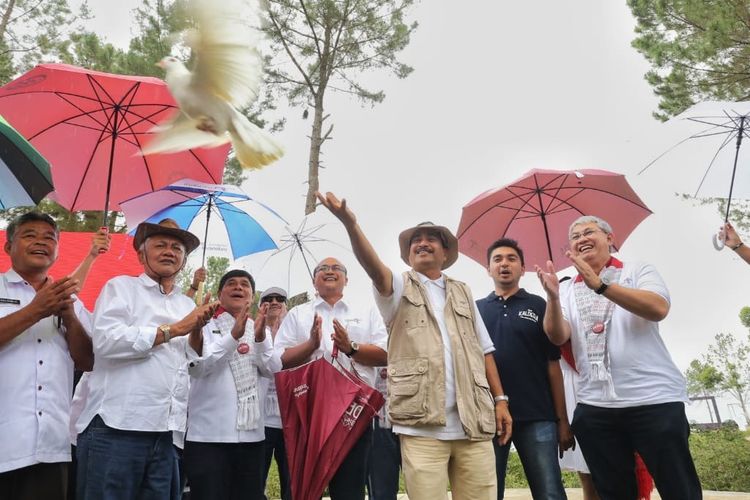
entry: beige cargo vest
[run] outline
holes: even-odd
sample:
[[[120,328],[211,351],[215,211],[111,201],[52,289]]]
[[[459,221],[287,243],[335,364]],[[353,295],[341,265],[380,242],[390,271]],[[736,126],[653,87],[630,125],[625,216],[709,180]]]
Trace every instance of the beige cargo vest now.
[[[404,294],[394,317],[388,326],[388,414],[393,423],[408,426],[445,425],[445,376],[443,342],[427,292],[415,271],[404,273]],[[445,277],[446,293],[445,320],[451,343],[456,390],[458,412],[465,432],[470,440],[492,440],[496,430],[493,400],[486,377],[483,353],[478,341],[474,325],[474,308],[471,293],[464,283]]]

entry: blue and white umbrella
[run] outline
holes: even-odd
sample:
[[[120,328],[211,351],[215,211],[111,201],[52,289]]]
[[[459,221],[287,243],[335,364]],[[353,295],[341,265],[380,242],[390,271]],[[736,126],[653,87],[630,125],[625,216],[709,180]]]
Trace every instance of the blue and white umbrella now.
[[[127,226],[132,233],[142,221],[156,223],[165,218],[174,219],[180,227],[187,231],[200,216],[205,216],[205,229],[203,241],[202,265],[204,266],[210,222],[217,218],[221,219],[226,230],[230,248],[233,259],[259,252],[278,249],[277,244],[257,219],[262,215],[287,224],[285,220],[273,209],[253,199],[236,186],[210,184],[184,179],[158,190],[135,197],[120,203],[126,219]],[[250,212],[260,211],[259,215]]]

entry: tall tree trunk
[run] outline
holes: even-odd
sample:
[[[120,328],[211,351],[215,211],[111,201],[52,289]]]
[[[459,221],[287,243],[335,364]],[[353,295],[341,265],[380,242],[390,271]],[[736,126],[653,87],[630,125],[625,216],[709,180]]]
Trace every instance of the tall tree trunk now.
[[[750,428],[750,412],[748,411],[747,402],[743,396],[742,390],[738,390],[738,398],[745,420],[746,426]]]
[[[5,41],[6,37],[5,37],[9,20],[15,6],[15,0],[9,0],[8,4],[0,22],[0,39]]]
[[[313,117],[312,130],[310,138],[310,148],[308,170],[308,190],[306,198],[305,211],[305,215],[309,215],[315,211],[317,201],[315,193],[319,190],[319,174],[320,155],[322,143],[323,101],[323,95],[321,90],[316,98]]]

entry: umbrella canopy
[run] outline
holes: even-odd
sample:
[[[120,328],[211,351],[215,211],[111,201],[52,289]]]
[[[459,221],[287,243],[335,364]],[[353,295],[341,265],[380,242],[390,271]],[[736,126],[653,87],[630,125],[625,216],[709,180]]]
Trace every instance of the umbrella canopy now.
[[[487,267],[486,249],[498,238],[506,237],[518,240],[524,251],[526,267],[543,266],[547,260],[551,260],[559,267],[566,267],[570,262],[564,255],[568,247],[568,230],[571,223],[581,215],[595,215],[609,222],[620,245],[624,242],[639,223],[652,213],[632,189],[623,175],[602,170],[561,171],[534,169],[508,185],[482,193],[465,205],[457,233],[460,252]]]
[[[142,145],[154,126],[176,112],[176,104],[163,81],[155,78],[114,75],[61,64],[44,64],[36,67],[20,77],[0,88],[0,113],[50,161],[55,188],[52,198],[70,210],[119,210],[119,202],[187,177],[218,184],[221,180],[229,145],[210,149],[202,149],[145,157],[140,154]]]
[[[197,219],[205,219],[203,246],[203,256],[204,262],[211,220],[218,218],[223,222],[233,259],[263,251],[276,249],[278,245],[258,221],[259,214],[252,214],[247,210],[258,211],[285,224],[285,220],[276,212],[269,207],[251,198],[236,186],[228,185],[207,184],[190,179],[183,179],[158,190],[121,202],[121,206],[126,218],[127,226],[133,231],[139,223],[146,221],[156,223],[165,218],[173,218],[182,229],[189,229]]]
[[[52,180],[48,162],[0,115],[0,209],[6,209],[18,206],[32,206],[38,204],[53,188]]]
[[[741,155],[742,140],[749,137],[750,119],[750,102],[706,101],[696,104],[670,120],[669,123],[684,121],[691,122],[695,132],[679,142],[658,157],[643,169],[642,173],[661,158],[679,146],[695,139],[705,153],[702,161],[691,158],[687,164],[681,163],[681,170],[679,176],[672,176],[668,183],[679,188],[686,183],[688,187],[686,191],[698,196],[728,199],[726,208],[725,223],[728,218],[732,198],[750,199],[750,157]]]

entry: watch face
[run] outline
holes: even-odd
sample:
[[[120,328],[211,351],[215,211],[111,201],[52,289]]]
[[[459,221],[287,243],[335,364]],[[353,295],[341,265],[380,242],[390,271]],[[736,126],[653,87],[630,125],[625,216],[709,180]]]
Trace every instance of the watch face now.
[[[353,341],[351,341],[351,346],[354,351],[360,350],[359,349],[359,344],[357,342]]]

